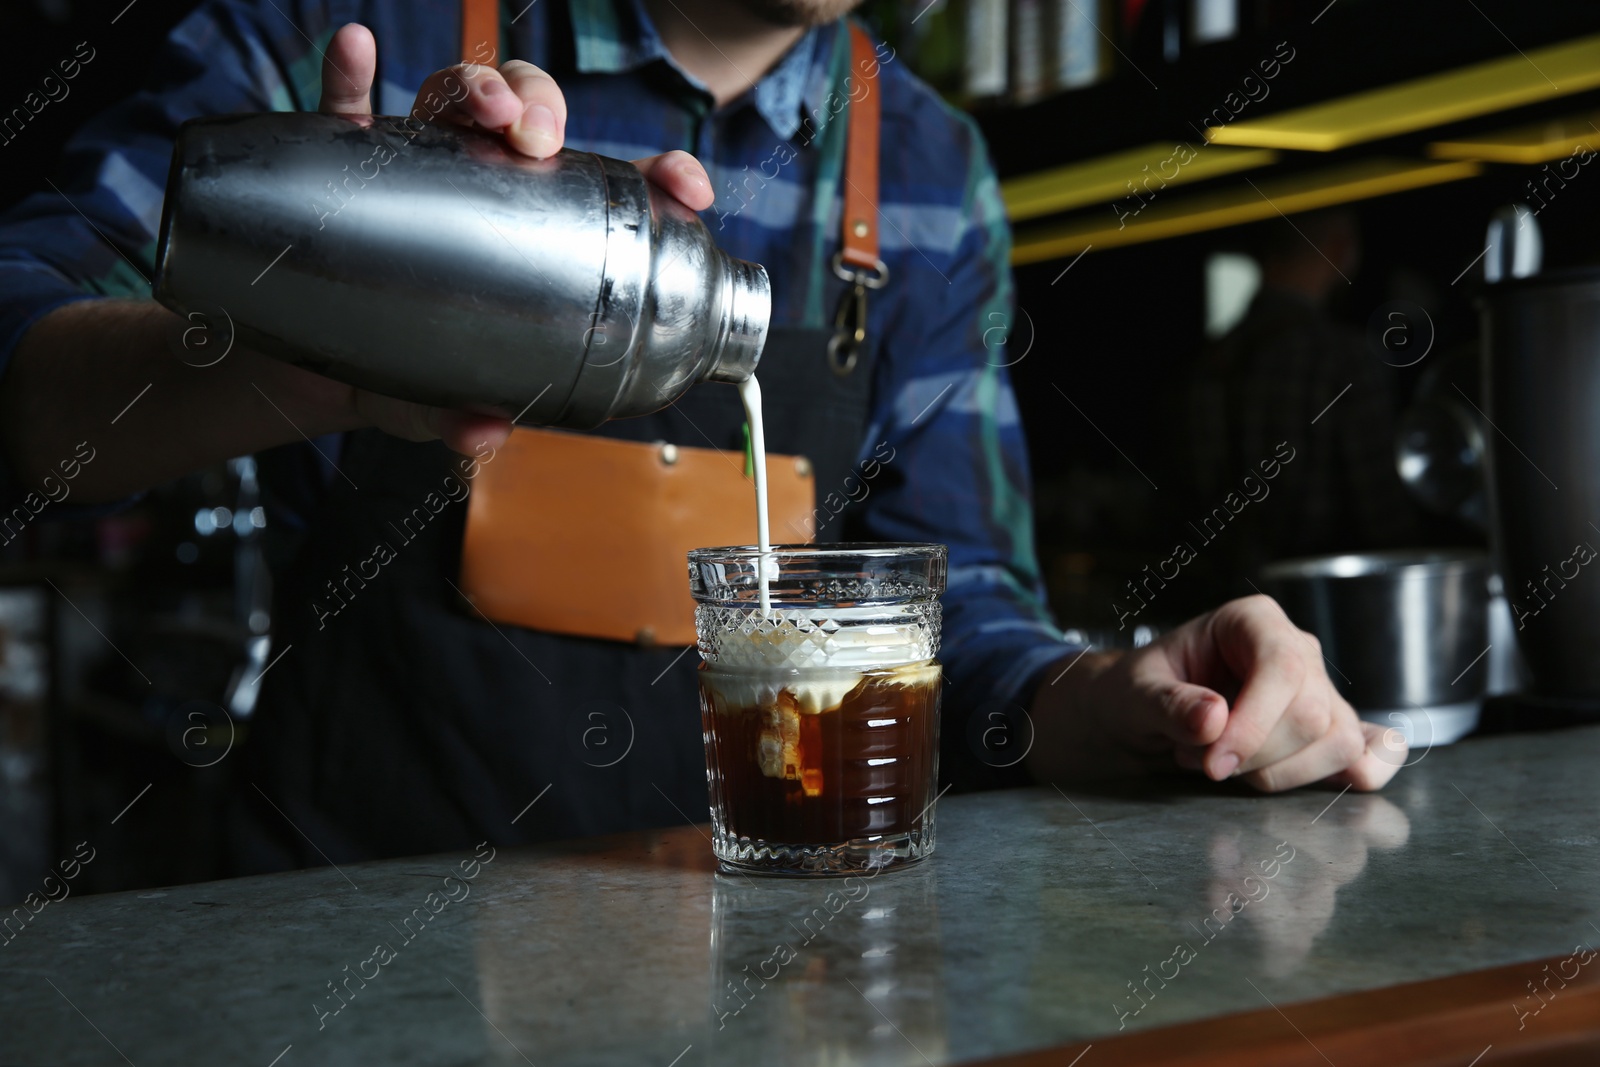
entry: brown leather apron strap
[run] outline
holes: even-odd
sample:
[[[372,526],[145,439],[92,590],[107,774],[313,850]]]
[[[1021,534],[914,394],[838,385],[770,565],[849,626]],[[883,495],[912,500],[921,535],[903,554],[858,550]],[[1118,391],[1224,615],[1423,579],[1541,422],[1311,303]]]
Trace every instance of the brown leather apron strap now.
[[[845,265],[863,270],[880,270],[878,221],[879,155],[881,108],[878,81],[878,66],[871,38],[859,24],[850,23],[852,63],[852,77],[860,79],[865,90],[857,100],[852,93],[848,120],[841,260]]]
[[[851,90],[845,155],[841,247],[831,263],[835,274],[850,285],[841,298],[835,314],[833,335],[828,346],[829,363],[837,374],[845,377],[854,371],[866,340],[869,290],[883,288],[890,274],[879,255],[879,154],[881,123],[881,90],[878,78],[879,66],[871,39],[861,25],[852,22],[848,24],[851,36],[851,77],[860,79],[861,94]]]
[[[461,53],[463,62],[486,63],[491,66],[498,66],[499,18],[499,0],[463,0],[461,16]]]

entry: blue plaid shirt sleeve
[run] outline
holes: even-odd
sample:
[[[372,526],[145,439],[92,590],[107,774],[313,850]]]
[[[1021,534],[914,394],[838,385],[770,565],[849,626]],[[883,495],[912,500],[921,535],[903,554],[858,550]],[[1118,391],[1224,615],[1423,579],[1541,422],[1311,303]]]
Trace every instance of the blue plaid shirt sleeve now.
[[[332,33],[328,13],[321,4],[290,5],[299,25],[254,3],[213,2],[202,6],[172,31],[152,67],[160,80],[87,123],[69,142],[52,190],[32,194],[0,217],[0,360],[8,360],[22,334],[48,310],[68,300],[96,296],[148,297],[167,169],[177,128],[184,120],[202,115],[315,107],[320,81],[319,56],[312,39],[301,40],[302,26],[326,40]],[[266,26],[263,13],[282,22],[281,28]]]
[[[967,176],[960,214],[964,228],[950,255],[937,258],[939,274],[890,327],[883,341],[870,446],[883,471],[863,503],[859,523],[873,539],[938,541],[948,545],[950,566],[940,659],[946,666],[948,728],[961,729],[966,714],[1008,703],[1025,707],[1040,674],[1052,663],[1071,653],[1049,615],[1035,551],[1026,446],[1006,363],[1013,301],[1009,228],[995,175],[975,125],[962,117]]]
[[[91,120],[70,139],[49,190],[31,194],[0,217],[0,374],[7,367],[24,335],[49,312],[74,301],[113,297],[149,299],[166,176],[176,130],[183,121],[201,115],[315,107],[320,89],[320,46],[307,33],[330,37],[335,26],[325,5],[313,0],[286,4],[289,17],[261,4],[214,0],[193,12],[169,34],[151,68],[157,81]],[[0,470],[0,503],[12,504],[22,491],[9,471]],[[79,71],[95,62],[97,51],[88,41],[74,55]],[[53,517],[101,513],[120,505],[52,510]]]

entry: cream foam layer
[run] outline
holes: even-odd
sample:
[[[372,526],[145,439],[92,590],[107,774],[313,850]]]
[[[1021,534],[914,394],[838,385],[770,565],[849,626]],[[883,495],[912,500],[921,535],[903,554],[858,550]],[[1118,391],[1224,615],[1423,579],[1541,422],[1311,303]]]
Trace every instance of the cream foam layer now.
[[[877,683],[898,686],[937,685],[940,675],[940,667],[931,661],[867,668],[808,668],[800,671],[769,667],[753,669],[717,665],[702,673],[703,682],[719,697],[720,711],[731,712],[747,709],[773,709],[792,705],[798,714],[815,715],[838,709],[849,695],[867,679],[863,671],[870,670]]]
[[[715,690],[733,707],[775,707],[780,692],[787,691],[802,714],[817,714],[837,708],[861,681],[863,671],[893,671],[889,684],[915,684],[938,672],[926,624],[914,621],[872,621],[873,617],[884,618],[882,608],[840,608],[829,613],[838,627],[825,629],[804,614],[780,619],[776,628],[721,633],[714,654],[706,657]]]

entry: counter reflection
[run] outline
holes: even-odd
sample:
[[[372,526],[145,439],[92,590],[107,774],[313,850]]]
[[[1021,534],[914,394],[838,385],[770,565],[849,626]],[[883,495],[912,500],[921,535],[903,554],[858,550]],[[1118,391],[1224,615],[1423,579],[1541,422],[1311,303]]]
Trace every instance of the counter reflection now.
[[[1259,944],[1261,971],[1270,978],[1284,978],[1299,970],[1335,914],[1338,891],[1362,875],[1372,848],[1391,851],[1404,847],[1410,835],[1410,821],[1405,812],[1381,795],[1346,793],[1308,825],[1303,812],[1278,805],[1267,807],[1257,827],[1213,832],[1208,853],[1211,878],[1207,895],[1214,914],[1226,915],[1238,903],[1229,901],[1230,894],[1242,895],[1249,901],[1250,925]],[[1276,873],[1269,883],[1260,867],[1260,856],[1276,859]]]
[[[921,1064],[947,1058],[945,997],[939,957],[939,917],[936,899],[936,867],[927,865],[881,877],[864,876],[775,885],[770,881],[718,874],[713,890],[709,995],[710,1033],[708,1064],[748,1064],[754,1055],[795,1065]]]

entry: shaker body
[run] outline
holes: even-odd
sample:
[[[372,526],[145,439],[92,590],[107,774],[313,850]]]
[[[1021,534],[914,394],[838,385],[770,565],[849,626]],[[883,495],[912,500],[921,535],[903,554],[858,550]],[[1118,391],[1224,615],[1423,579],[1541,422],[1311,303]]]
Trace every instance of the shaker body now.
[[[408,119],[276,113],[195,120],[185,124],[176,142],[157,254],[156,298],[172,309],[230,323],[236,340],[341,381],[393,397],[442,406],[498,410],[527,424],[591,428],[607,419],[656,411],[700,380],[740,381],[754,371],[767,327],[771,301],[765,271],[722,254],[695,213],[653,190],[632,164],[567,149],[545,161],[519,156],[494,135]]]

